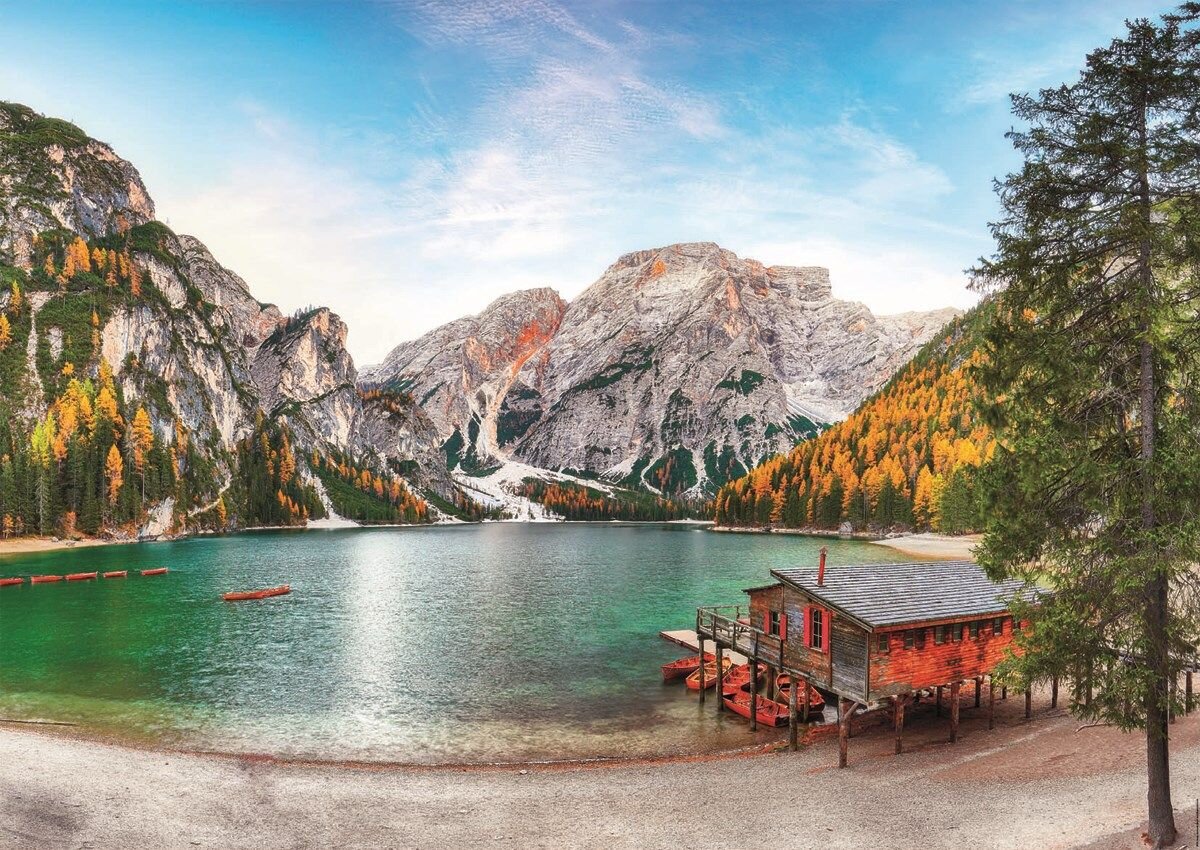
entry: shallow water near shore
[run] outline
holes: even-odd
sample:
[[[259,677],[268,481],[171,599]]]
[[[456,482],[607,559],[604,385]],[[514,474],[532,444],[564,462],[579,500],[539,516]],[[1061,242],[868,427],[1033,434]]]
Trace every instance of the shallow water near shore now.
[[[0,588],[0,717],[78,723],[86,730],[151,744],[316,759],[432,763],[469,763],[662,756],[755,745],[778,733],[751,734],[740,717],[717,713],[712,699],[703,706],[678,683],[662,684],[658,666],[686,653],[658,637],[659,630],[692,627],[696,605],[745,602],[741,589],[765,583],[772,568],[815,563],[820,545],[828,545],[831,565],[904,560],[894,552],[866,543],[777,536],[723,535],[679,525],[487,524],[481,526],[260,533],[0,558],[0,576],[169,566],[167,576]],[[292,595],[254,602],[224,603],[221,592],[288,584]]]

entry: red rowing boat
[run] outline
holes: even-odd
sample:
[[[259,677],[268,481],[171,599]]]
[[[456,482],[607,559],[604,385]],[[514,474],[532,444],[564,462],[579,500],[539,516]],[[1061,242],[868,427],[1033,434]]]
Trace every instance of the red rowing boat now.
[[[0,586],[11,586],[23,584],[23,578],[19,577],[13,577],[9,578],[0,578]]]
[[[717,677],[717,665],[715,659],[711,662],[706,661],[703,667],[705,689],[715,686]],[[685,684],[688,689],[700,691],[700,668],[697,664],[697,669],[686,677]],[[722,669],[727,675],[732,663],[728,658],[722,658]]]
[[[63,580],[63,577],[59,575],[37,575],[33,576],[32,575],[30,580],[31,584],[48,583],[58,582]]]
[[[749,662],[734,667],[725,675],[722,685],[722,690],[725,695],[748,687],[751,679]],[[758,663],[758,680],[761,684],[766,672],[766,664]]]
[[[160,567],[140,571],[141,576],[154,576],[166,574],[169,570],[165,567]]]
[[[254,600],[283,595],[290,593],[290,585],[283,585],[273,588],[242,592],[230,592],[222,595],[222,599],[226,601],[235,601]]]
[[[118,571],[108,571],[103,573],[103,578],[107,579],[112,578],[123,578],[127,577],[127,570],[120,570]]]
[[[798,694],[798,704],[803,706],[802,700],[806,690],[808,695],[808,702],[810,709],[822,709],[825,703],[824,699],[818,690],[805,682],[801,682],[801,690]],[[790,690],[792,686],[792,678],[790,674],[782,673],[777,675],[776,680],[777,696],[780,702],[787,704],[790,697]]]
[[[701,662],[700,655],[685,657],[661,666],[663,681],[669,681],[683,677],[697,670]],[[711,653],[704,653],[704,662],[710,663],[715,661],[715,656]]]
[[[98,573],[94,571],[90,572],[84,572],[65,575],[66,581],[77,581],[92,580],[97,578]]]
[[[757,694],[754,698],[756,705],[756,718],[757,722],[775,726],[780,726],[788,724],[788,707],[780,703]],[[751,695],[747,692],[739,689],[723,695],[723,702],[727,708],[749,719],[751,715]]]

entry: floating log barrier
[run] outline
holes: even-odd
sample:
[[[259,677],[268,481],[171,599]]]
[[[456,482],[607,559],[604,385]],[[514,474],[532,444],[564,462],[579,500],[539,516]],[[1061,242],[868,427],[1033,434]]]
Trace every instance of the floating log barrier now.
[[[10,578],[0,578],[0,586],[13,586],[22,584],[24,580],[20,577],[12,577]]]
[[[64,577],[68,581],[80,581],[93,580],[97,578],[98,574],[95,570],[91,572],[85,572],[69,574]]]
[[[128,570],[119,570],[117,571],[108,571],[103,573],[103,578],[107,579],[112,578],[123,578],[127,577]]]
[[[34,584],[51,583],[58,582],[63,580],[63,576],[59,575],[34,575],[36,576],[31,576],[30,583]]]
[[[146,577],[166,574],[169,570],[165,567],[140,570],[141,575]]]

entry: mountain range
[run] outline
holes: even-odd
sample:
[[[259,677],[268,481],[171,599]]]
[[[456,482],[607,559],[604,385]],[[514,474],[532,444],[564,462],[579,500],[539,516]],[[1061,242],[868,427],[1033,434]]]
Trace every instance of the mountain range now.
[[[844,417],[902,366],[935,332],[958,314],[951,309],[877,317],[864,305],[834,298],[826,268],[766,266],[709,243],[690,243],[626,254],[569,304],[552,289],[535,289],[503,296],[477,315],[452,322],[394,348],[381,365],[364,369],[359,380],[412,393],[447,443],[449,465],[474,474],[510,460],[671,495],[702,496]]]
[[[335,520],[346,515],[373,521],[547,513],[516,490],[527,478],[585,488],[604,497],[641,490],[663,498],[700,499],[845,416],[881,385],[955,314],[952,310],[875,317],[864,305],[834,298],[826,269],[765,266],[709,243],[680,244],[624,255],[570,303],[548,288],[506,294],[481,311],[394,347],[383,363],[358,371],[345,346],[348,328],[328,307],[287,314],[254,298],[247,283],[216,260],[202,242],[163,226],[137,168],[75,126],[16,104],[0,103],[0,403],[9,467],[0,469],[0,512],[24,530],[63,531],[66,525],[144,533]],[[141,496],[112,482],[125,480],[118,468],[139,470]],[[88,410],[103,402],[112,427],[98,432]]]

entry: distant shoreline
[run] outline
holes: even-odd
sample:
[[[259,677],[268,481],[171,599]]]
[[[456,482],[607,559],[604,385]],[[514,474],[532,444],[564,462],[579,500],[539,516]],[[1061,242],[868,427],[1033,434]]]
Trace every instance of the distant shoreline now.
[[[257,526],[235,529],[224,532],[201,531],[173,538],[161,536],[155,540],[82,538],[75,541],[36,536],[16,537],[0,541],[0,557],[27,555],[61,550],[191,539],[202,539],[226,535],[266,531],[314,532],[380,529],[466,527],[493,524],[565,525],[589,525],[602,527],[643,525],[710,526],[712,521],[683,519],[679,520],[596,520],[592,521],[576,520],[543,521],[530,523],[516,520],[492,520],[477,522],[399,523],[360,524],[341,526]]]
[[[710,530],[717,533],[791,535],[827,539],[866,542],[890,548],[913,557],[951,560],[972,558],[974,549],[982,539],[982,535],[975,534],[956,536],[928,532],[905,534],[887,537],[868,532],[852,532],[847,534],[823,529],[764,528],[720,526],[714,526]]]

